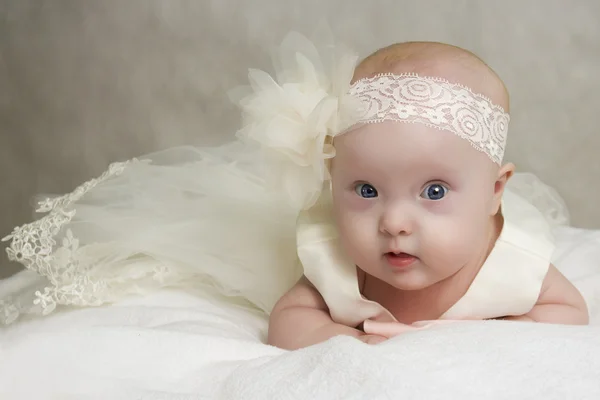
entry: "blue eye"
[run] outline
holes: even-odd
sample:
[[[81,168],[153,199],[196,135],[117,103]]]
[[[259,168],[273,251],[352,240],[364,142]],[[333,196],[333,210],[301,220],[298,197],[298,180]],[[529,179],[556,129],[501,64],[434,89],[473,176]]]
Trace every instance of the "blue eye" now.
[[[447,194],[448,190],[447,188],[440,184],[431,184],[426,187],[421,194],[421,197],[423,197],[429,200],[439,200],[443,198]]]
[[[374,198],[378,196],[377,190],[371,185],[369,184],[357,184],[355,188],[355,192],[360,196],[364,198]]]

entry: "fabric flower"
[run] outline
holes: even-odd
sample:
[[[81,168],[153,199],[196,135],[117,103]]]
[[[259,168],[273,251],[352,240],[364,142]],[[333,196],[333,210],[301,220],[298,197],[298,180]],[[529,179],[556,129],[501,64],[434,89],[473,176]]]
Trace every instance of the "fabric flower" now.
[[[283,189],[291,204],[298,209],[309,209],[318,199],[324,183],[330,176],[325,162],[336,154],[331,142],[334,136],[352,123],[353,106],[347,95],[357,58],[348,54],[335,60],[327,71],[325,60],[311,42],[297,33],[292,33],[283,42],[278,65],[283,67],[275,74],[277,80],[264,71],[249,70],[250,93],[239,101],[244,117],[244,128],[237,133],[239,137],[258,142],[265,151],[265,156],[272,165],[273,184]]]

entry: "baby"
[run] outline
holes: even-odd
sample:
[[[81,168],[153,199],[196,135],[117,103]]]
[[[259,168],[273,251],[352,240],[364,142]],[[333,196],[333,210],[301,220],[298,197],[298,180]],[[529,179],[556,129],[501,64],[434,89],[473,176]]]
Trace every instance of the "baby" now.
[[[352,90],[357,97],[377,108],[361,124],[334,139],[335,156],[331,161],[331,208],[341,247],[354,267],[359,294],[334,293],[336,284],[318,285],[306,275],[280,299],[271,313],[268,342],[281,348],[296,349],[318,343],[338,335],[350,335],[368,343],[378,343],[398,332],[415,328],[421,321],[444,320],[493,319],[569,324],[588,324],[588,315],[585,301],[578,291],[550,262],[551,249],[543,236],[547,232],[532,215],[531,206],[508,197],[504,188],[514,171],[512,163],[501,165],[508,120],[509,96],[501,80],[485,63],[468,51],[445,44],[415,42],[396,44],[378,51],[361,62],[355,71]],[[440,120],[471,112],[460,104],[479,104],[476,112],[487,118],[487,125],[479,127],[477,118],[465,118],[463,130],[454,132]],[[357,304],[356,309],[375,306],[379,310],[366,320],[334,317],[345,304]],[[442,110],[427,116],[428,121],[410,117],[422,98],[427,110]],[[384,106],[394,102],[391,115]],[[485,144],[481,139],[491,137]]]

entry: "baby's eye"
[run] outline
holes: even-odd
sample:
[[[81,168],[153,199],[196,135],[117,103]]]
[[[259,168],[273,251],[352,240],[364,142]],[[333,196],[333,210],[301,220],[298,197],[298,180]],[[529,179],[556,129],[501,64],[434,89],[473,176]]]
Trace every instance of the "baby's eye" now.
[[[420,196],[425,198],[429,200],[439,200],[443,198],[449,190],[444,186],[440,184],[431,184],[426,187],[423,191]]]
[[[355,192],[360,196],[364,198],[374,198],[378,196],[377,190],[371,185],[369,184],[359,184],[355,186]]]

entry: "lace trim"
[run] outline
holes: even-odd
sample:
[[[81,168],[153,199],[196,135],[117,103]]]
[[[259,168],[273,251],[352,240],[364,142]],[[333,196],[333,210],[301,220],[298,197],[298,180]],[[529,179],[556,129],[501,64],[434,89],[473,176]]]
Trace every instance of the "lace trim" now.
[[[381,74],[374,77],[362,79],[354,83],[350,90],[350,94],[360,100],[363,109],[358,124],[379,123],[386,121],[396,121],[421,123],[442,130],[447,130],[468,141],[474,148],[485,153],[495,162],[501,164],[504,154],[510,117],[500,106],[495,105],[485,96],[473,93],[468,87],[436,77],[422,77],[416,74]]]
[[[4,324],[8,325],[15,321],[19,315],[19,311],[15,304],[12,303],[12,299],[8,298],[7,300],[0,300],[0,321]]]
[[[55,250],[56,238],[65,225],[72,220],[77,211],[70,207],[89,191],[101,183],[121,174],[131,162],[138,161],[134,159],[129,161],[111,164],[107,170],[99,177],[88,181],[78,187],[71,193],[55,198],[46,199],[38,203],[37,213],[49,212],[49,214],[34,222],[14,228],[13,232],[1,241],[12,241],[6,250],[9,260],[21,263],[28,269],[47,278],[51,285],[35,292],[32,308],[41,308],[41,314],[46,315],[54,310],[57,304],[92,305],[100,303],[96,295],[106,287],[106,282],[100,279],[96,280],[85,274],[92,266],[83,262],[84,252],[79,252],[79,241],[73,235],[72,231],[67,228],[60,247]],[[19,314],[17,306],[8,299],[0,302],[0,317],[6,325],[13,322]]]

